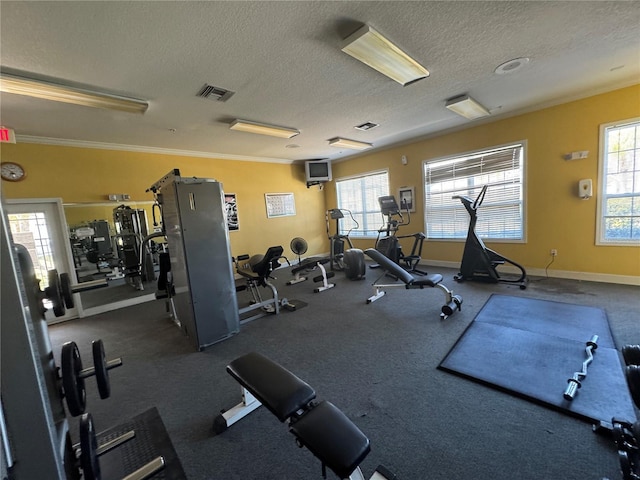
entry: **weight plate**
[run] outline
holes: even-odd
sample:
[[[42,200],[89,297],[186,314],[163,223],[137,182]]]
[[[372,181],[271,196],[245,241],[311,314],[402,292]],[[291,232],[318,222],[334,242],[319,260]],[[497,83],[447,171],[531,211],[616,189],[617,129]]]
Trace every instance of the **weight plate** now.
[[[640,365],[628,365],[626,368],[626,377],[628,385],[631,395],[632,399],[637,407],[640,408]]]
[[[626,365],[640,365],[640,345],[625,345],[622,349],[622,354]]]
[[[45,296],[52,302],[54,314],[57,317],[62,317],[65,313],[65,308],[62,297],[62,291],[60,283],[60,279],[58,275],[57,270],[53,269],[48,271],[48,280],[49,286],[45,290]]]
[[[110,394],[110,384],[103,343],[101,339],[92,342],[93,361],[97,385],[101,399],[109,398]]]
[[[97,440],[91,413],[84,413],[80,420],[80,443],[81,449],[80,462],[83,473],[83,480],[100,480],[101,477],[100,466],[97,453]]]
[[[63,300],[67,309],[74,308],[73,291],[72,293],[70,278],[67,272],[60,274],[60,286]]]
[[[69,411],[72,416],[78,416],[84,412],[86,405],[86,396],[84,379],[79,376],[82,369],[82,363],[77,345],[73,342],[68,342],[63,345],[61,355],[61,360],[62,380],[65,398]]]

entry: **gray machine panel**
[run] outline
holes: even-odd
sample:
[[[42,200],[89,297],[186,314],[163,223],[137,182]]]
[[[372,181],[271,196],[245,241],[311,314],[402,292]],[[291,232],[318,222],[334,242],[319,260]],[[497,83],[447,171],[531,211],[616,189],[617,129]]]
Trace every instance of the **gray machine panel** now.
[[[174,302],[179,322],[183,331],[190,339],[195,348],[199,350],[226,339],[239,332],[239,317],[229,239],[225,215],[224,197],[221,183],[208,179],[203,179],[175,177],[172,183],[162,186],[162,204],[163,220],[168,242],[175,293]]]

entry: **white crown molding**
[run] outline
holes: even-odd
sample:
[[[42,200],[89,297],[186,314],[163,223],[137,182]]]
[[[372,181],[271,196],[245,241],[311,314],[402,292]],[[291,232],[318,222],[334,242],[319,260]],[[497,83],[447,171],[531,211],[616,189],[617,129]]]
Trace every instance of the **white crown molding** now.
[[[227,160],[287,164],[291,164],[295,162],[294,160],[266,157],[256,157],[183,150],[143,146],[116,144],[45,137],[25,135],[16,135],[16,142],[57,146],[62,146],[108,150],[112,150],[169,155]]]

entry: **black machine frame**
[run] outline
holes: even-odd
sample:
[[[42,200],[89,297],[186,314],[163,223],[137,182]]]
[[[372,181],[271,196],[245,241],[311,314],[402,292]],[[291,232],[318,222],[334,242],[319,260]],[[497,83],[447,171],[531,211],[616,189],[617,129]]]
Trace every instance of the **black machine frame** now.
[[[521,265],[487,247],[477,235],[475,229],[478,218],[477,211],[483,202],[489,185],[484,185],[475,200],[466,196],[458,195],[451,197],[455,199],[459,199],[466,209],[470,216],[469,226],[459,273],[453,277],[458,283],[466,280],[490,283],[506,283],[519,285],[520,289],[527,289],[528,279],[525,268]],[[502,278],[496,268],[506,263],[510,264],[520,270],[518,278]]]

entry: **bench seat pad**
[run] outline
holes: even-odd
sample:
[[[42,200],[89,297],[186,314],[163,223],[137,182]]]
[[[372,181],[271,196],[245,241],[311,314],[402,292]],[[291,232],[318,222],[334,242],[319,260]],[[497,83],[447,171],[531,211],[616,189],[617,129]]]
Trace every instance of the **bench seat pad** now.
[[[430,274],[432,275],[420,276],[414,276],[414,280],[411,283],[407,284],[407,288],[424,287],[422,286],[434,287],[441,282],[443,278],[441,274]]]
[[[288,370],[259,353],[251,352],[232,361],[227,367],[228,373],[253,395],[283,423],[298,410],[304,407],[315,398],[316,394],[313,388]]]
[[[338,475],[342,479],[348,478],[361,463],[370,451],[370,444],[368,439],[354,423],[340,410],[327,400],[320,403],[291,424],[290,430],[298,439],[300,443],[308,449],[325,465]]]
[[[434,287],[442,281],[443,277],[439,274],[435,274],[423,276],[415,276],[394,262],[378,251],[372,248],[369,248],[364,251],[367,255],[380,265],[387,272],[404,282],[407,288],[411,288]]]

